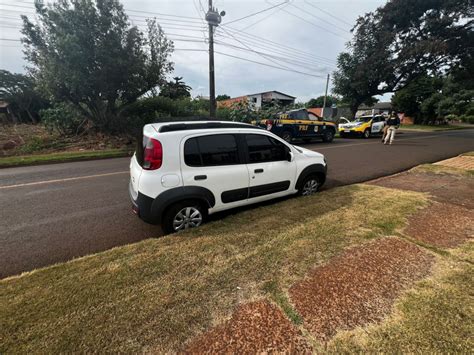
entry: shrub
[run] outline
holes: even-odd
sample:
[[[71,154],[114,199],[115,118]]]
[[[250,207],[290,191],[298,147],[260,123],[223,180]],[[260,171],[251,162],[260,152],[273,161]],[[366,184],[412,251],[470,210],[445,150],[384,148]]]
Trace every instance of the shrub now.
[[[470,115],[466,114],[467,115],[462,115],[458,118],[460,118],[462,122],[473,124],[474,124],[474,115]]]
[[[62,102],[54,104],[51,108],[40,110],[40,116],[43,123],[50,132],[55,131],[62,135],[77,135],[85,130],[88,119],[82,116],[75,107],[67,103]]]

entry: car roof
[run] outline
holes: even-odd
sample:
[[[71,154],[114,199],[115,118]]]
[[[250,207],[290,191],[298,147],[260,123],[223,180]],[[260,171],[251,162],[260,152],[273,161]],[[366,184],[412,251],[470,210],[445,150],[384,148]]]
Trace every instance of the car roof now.
[[[193,130],[201,130],[224,129],[228,129],[232,128],[237,129],[255,129],[262,130],[262,128],[260,127],[245,123],[229,121],[181,121],[177,122],[166,122],[150,124],[157,132],[161,133],[182,131]]]

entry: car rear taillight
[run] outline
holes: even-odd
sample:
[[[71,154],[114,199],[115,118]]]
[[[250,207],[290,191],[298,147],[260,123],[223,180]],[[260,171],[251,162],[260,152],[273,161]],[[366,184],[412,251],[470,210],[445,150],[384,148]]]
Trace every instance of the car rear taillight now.
[[[273,125],[273,121],[272,120],[268,120],[268,118],[265,122],[267,130],[271,130]]]
[[[163,151],[161,142],[155,139],[151,138],[143,137],[146,139],[146,143],[144,147],[143,169],[148,170],[155,170],[160,168],[162,164],[163,155]]]

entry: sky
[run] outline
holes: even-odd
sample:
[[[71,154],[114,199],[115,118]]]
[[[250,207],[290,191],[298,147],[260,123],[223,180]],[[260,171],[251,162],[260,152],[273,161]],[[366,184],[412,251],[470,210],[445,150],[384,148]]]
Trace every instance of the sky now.
[[[334,71],[338,54],[343,51],[351,37],[350,30],[357,17],[384,5],[387,0],[335,0],[329,1],[307,0],[214,0],[213,5],[226,13],[215,33],[215,64],[216,94],[226,94],[233,97],[274,90],[297,97],[297,101],[302,102],[324,94],[327,75]],[[169,38],[173,40],[176,49],[171,58],[175,65],[173,76],[180,76],[192,89],[192,96],[209,96],[208,55],[208,29],[203,19],[208,7],[208,0],[121,0],[133,25],[143,28],[145,18],[156,17]],[[0,0],[0,68],[15,72],[24,72],[27,64],[23,57],[21,43],[17,41],[21,36],[19,31],[21,13],[34,19],[33,0]],[[329,93],[332,86],[330,80]]]

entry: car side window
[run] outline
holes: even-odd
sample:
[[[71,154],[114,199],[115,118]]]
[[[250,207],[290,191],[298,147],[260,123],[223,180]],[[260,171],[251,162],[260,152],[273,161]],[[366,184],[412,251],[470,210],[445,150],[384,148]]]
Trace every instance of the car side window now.
[[[265,135],[249,134],[245,136],[245,137],[248,148],[248,160],[250,164],[255,163],[269,162],[276,161],[287,161],[287,156],[288,148],[282,143],[272,138]]]
[[[308,114],[304,111],[299,111],[295,114],[297,115],[297,119],[302,120],[307,120],[309,119]]]
[[[220,135],[213,135],[191,138],[186,141],[184,148],[184,157],[186,165],[191,166],[210,166],[231,165],[240,164],[237,143],[235,137],[229,134],[224,134]]]

